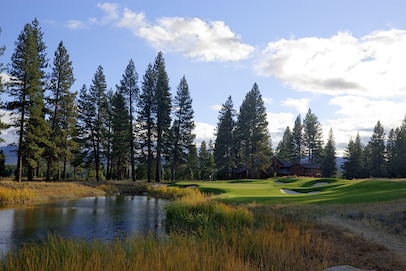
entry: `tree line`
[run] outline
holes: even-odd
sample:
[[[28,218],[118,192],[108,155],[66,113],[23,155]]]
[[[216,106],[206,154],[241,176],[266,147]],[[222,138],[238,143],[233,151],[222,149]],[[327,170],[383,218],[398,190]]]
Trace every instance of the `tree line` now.
[[[32,180],[36,177],[45,177],[48,181],[61,178],[91,177],[97,180],[108,179],[143,179],[150,181],[189,179],[228,179],[240,176],[255,178],[272,176],[271,164],[273,155],[283,160],[321,164],[322,174],[326,177],[337,176],[335,140],[331,128],[325,145],[323,140],[322,127],[316,115],[309,109],[304,119],[298,114],[292,130],[287,126],[277,148],[273,151],[266,116],[266,109],[258,86],[255,82],[236,112],[230,95],[219,112],[214,141],[202,142],[198,149],[195,142],[193,102],[185,75],[181,78],[173,98],[162,52],[158,53],[154,61],[148,65],[140,81],[132,58],[125,68],[120,81],[113,89],[108,87],[102,66],[98,66],[90,85],[84,85],[77,91],[71,90],[75,80],[72,62],[62,40],[55,51],[52,63],[48,59],[42,31],[36,18],[30,23],[26,24],[17,39],[7,72],[11,78],[5,89],[11,100],[3,105],[12,115],[14,121],[9,124],[0,123],[0,130],[13,126],[17,132],[17,163],[15,173],[16,180],[21,181],[23,177]],[[406,119],[401,127],[391,131],[387,140],[379,121],[369,143],[364,148],[358,135],[355,141],[350,140],[345,152],[343,174],[346,178],[379,177],[404,177],[406,173],[403,161],[406,154]],[[0,50],[0,57],[4,52],[4,45]],[[0,69],[4,71],[4,66],[0,64]]]
[[[71,89],[75,81],[72,61],[62,41],[58,45],[51,64],[47,56],[47,47],[43,40],[44,34],[35,18],[31,23],[26,24],[17,39],[7,72],[11,79],[7,82],[6,91],[11,99],[3,106],[12,114],[13,122],[9,124],[15,128],[17,135],[17,163],[15,173],[16,180],[21,181],[24,176],[30,181],[37,177],[45,177],[47,181],[62,178],[91,177],[97,180],[108,179],[144,179],[158,182],[162,179],[214,179],[222,162],[214,159],[219,154],[220,144],[202,141],[200,148],[196,148],[194,129],[194,112],[188,84],[185,75],[181,78],[174,97],[171,93],[163,55],[160,51],[153,62],[149,64],[140,82],[134,62],[131,58],[119,82],[114,89],[108,88],[102,66],[98,66],[90,84],[82,86],[78,92]],[[252,89],[247,95],[240,109],[233,141],[234,167],[244,166],[251,176],[255,176],[269,164],[271,153],[270,137],[267,129],[266,112],[257,84],[254,84]],[[73,168],[73,172],[68,176],[69,167]]]

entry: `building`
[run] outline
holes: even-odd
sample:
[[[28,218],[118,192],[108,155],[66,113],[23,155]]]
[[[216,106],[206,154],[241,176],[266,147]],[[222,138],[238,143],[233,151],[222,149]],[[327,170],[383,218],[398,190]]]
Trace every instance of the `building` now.
[[[292,175],[301,176],[316,177],[320,177],[321,175],[321,167],[320,163],[310,163],[294,162],[290,162],[281,160],[276,157],[273,157],[273,161],[272,165],[273,169],[277,176],[288,176]]]

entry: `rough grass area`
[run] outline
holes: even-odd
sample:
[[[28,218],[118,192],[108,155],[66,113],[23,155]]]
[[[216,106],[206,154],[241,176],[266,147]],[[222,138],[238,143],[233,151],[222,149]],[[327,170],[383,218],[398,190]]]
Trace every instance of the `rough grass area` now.
[[[17,182],[9,180],[2,180],[0,183],[0,204],[7,205],[26,203],[31,203],[49,201],[63,199],[70,199],[93,196],[101,196],[107,193],[98,187],[101,184],[94,184],[91,182],[82,183],[76,182],[45,182],[41,181],[25,182]],[[7,191],[3,194],[8,194],[7,198],[19,197],[18,195],[26,194],[28,196],[23,196],[23,200],[4,201],[4,204],[1,200],[2,191]]]

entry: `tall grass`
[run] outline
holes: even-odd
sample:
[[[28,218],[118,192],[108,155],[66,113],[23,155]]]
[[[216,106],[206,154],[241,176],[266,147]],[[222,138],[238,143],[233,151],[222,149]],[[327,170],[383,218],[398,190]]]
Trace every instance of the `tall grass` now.
[[[329,266],[331,244],[327,243],[322,236],[308,226],[302,226],[273,215],[257,216],[244,207],[235,207],[211,201],[195,190],[189,194],[169,204],[166,223],[169,231],[167,238],[159,238],[151,234],[124,240],[117,240],[110,242],[65,239],[52,235],[39,244],[29,244],[18,250],[10,253],[0,261],[0,270],[97,270],[204,270],[208,271],[217,270],[276,270],[280,271],[311,270],[321,270]]]
[[[33,191],[27,188],[17,189],[12,188],[0,187],[0,205],[9,205],[22,203],[27,202],[33,199],[34,195]]]

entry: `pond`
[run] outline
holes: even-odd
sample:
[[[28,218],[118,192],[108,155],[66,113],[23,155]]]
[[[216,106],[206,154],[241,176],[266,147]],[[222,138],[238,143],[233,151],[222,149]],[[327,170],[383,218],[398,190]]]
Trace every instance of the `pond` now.
[[[152,232],[157,235],[164,235],[165,205],[169,202],[166,200],[153,198],[145,196],[121,196],[99,197],[94,197],[75,200],[67,200],[38,205],[17,207],[13,208],[0,209],[0,256],[13,249],[21,247],[25,243],[35,241],[36,242],[50,234],[56,234],[60,236],[87,239],[112,240],[118,238],[130,237],[148,232]]]

